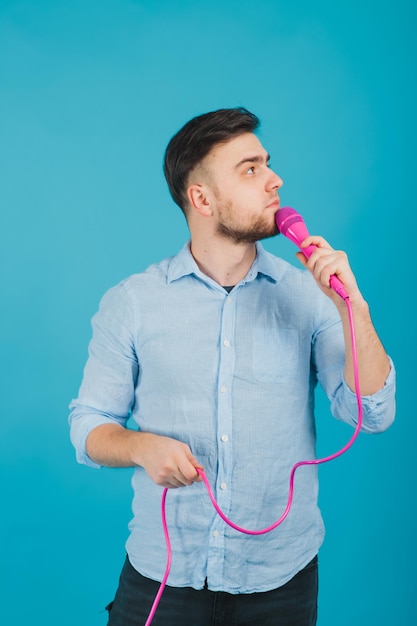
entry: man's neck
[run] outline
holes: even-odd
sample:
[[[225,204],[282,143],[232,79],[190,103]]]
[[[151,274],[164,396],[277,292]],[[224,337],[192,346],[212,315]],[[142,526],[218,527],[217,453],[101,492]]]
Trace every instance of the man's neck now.
[[[256,256],[256,245],[253,243],[238,244],[225,239],[223,240],[215,239],[209,242],[200,242],[192,239],[190,248],[193,256],[200,270],[219,284],[223,286],[230,286],[235,285],[241,281],[247,274]]]

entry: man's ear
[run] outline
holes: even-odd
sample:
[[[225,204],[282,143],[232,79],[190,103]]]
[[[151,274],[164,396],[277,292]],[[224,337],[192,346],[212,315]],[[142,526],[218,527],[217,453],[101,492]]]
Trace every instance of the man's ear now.
[[[212,213],[209,200],[209,191],[205,185],[197,183],[189,186],[187,190],[187,194],[190,206],[193,209],[199,214],[204,217],[210,217]]]

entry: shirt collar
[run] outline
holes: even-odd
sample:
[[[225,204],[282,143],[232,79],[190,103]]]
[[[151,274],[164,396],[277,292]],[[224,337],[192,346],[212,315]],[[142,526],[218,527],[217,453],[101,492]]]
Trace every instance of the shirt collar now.
[[[170,283],[183,277],[194,274],[205,281],[210,280],[199,268],[190,251],[190,242],[187,242],[177,255],[172,258],[168,268],[167,277],[167,282]],[[275,257],[267,252],[259,242],[256,242],[257,255],[245,279],[245,283],[255,279],[261,273],[274,282],[279,279],[281,273],[274,262]]]

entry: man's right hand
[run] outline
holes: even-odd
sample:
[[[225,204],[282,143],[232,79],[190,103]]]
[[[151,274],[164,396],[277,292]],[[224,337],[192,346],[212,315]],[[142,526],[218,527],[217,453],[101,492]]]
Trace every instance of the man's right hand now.
[[[188,445],[175,439],[165,436],[141,432],[141,440],[140,465],[143,466],[150,478],[158,485],[169,488],[176,488],[190,485],[195,482],[201,482],[201,476],[197,473],[196,468],[203,470],[203,468],[194,457]]]
[[[203,469],[193,455],[188,445],[170,437],[146,432],[129,430],[117,424],[111,423],[98,426],[89,433],[86,444],[87,452],[91,459],[98,464],[109,467],[129,467],[142,466],[153,481],[160,486],[170,488],[183,487],[202,480],[196,468]]]

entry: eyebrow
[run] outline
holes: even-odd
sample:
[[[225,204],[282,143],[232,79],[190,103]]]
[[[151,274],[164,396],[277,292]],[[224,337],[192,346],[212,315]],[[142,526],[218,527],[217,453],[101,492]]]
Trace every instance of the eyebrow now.
[[[237,169],[241,166],[246,163],[265,163],[263,162],[269,163],[271,157],[268,153],[265,158],[265,160],[263,156],[257,155],[253,156],[245,157],[235,165],[235,169]]]

